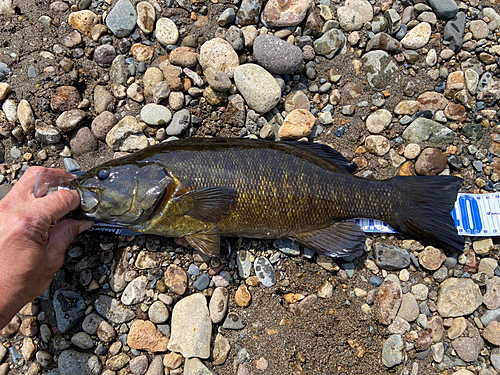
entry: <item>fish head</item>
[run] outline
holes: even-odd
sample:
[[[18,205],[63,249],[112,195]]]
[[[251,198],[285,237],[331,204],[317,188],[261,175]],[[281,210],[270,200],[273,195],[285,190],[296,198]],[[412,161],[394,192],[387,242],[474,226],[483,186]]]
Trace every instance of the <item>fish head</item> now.
[[[167,169],[155,162],[133,163],[125,163],[118,161],[110,162],[97,167],[89,171],[72,181],[71,186],[79,192],[81,201],[80,207],[72,213],[71,217],[77,219],[98,221],[104,223],[130,226],[138,223],[154,214],[170,191],[169,187],[175,186],[175,181]]]

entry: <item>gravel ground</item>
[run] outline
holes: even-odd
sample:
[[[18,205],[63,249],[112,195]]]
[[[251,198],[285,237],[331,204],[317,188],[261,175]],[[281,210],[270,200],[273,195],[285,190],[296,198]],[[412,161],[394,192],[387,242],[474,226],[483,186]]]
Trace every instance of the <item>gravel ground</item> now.
[[[70,171],[86,170],[103,162],[166,140],[189,137],[247,137],[273,140],[300,139],[328,144],[358,164],[357,176],[382,179],[398,175],[456,175],[465,179],[461,191],[478,194],[500,190],[500,129],[498,125],[500,90],[500,7],[495,0],[380,1],[376,0],[260,1],[112,0],[24,1],[0,0],[0,197],[4,195],[29,166],[63,167]],[[290,242],[230,238],[224,242],[230,255],[222,261],[191,250],[180,241],[154,236],[121,236],[92,230],[79,236],[70,247],[64,265],[45,294],[27,305],[0,334],[0,374],[132,374],[136,375],[185,374],[465,374],[496,375],[500,372],[500,247],[496,238],[466,237],[465,254],[447,254],[398,235],[368,235],[365,252],[356,258],[330,260]]]

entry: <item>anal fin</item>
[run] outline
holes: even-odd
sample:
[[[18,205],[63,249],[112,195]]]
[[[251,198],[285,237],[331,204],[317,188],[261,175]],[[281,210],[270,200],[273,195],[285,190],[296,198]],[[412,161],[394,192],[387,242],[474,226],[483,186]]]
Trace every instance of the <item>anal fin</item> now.
[[[219,255],[220,249],[220,238],[219,229],[217,225],[215,225],[208,230],[195,233],[184,237],[191,247],[198,249],[204,253],[211,256],[215,256]]]
[[[338,222],[327,228],[293,236],[291,238],[317,252],[324,255],[332,257],[343,257],[351,255],[363,250],[366,236],[359,225],[354,222],[348,221],[343,222]]]

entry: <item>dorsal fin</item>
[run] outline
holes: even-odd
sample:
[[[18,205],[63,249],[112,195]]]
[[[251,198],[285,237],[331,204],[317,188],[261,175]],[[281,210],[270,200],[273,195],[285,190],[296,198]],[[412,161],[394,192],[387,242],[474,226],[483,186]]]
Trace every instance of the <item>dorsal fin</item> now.
[[[357,166],[355,162],[351,162],[343,156],[340,153],[329,146],[324,144],[301,141],[282,141],[285,143],[308,150],[309,152],[313,153],[341,169],[343,171],[350,174],[354,174],[357,170]]]

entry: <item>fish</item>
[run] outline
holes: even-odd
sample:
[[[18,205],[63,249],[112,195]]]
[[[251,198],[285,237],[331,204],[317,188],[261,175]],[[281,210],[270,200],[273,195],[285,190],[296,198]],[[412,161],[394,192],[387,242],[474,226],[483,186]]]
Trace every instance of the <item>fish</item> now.
[[[463,180],[454,176],[397,176],[384,180],[371,180],[355,176],[357,166],[328,145],[301,141],[283,141],[277,142],[261,140],[216,138],[188,138],[154,145],[130,155],[107,162],[88,171],[70,183],[80,194],[81,206],[71,214],[73,218],[123,226],[137,232],[185,239],[190,246],[212,256],[219,256],[221,237],[241,237],[263,239],[289,238],[321,254],[332,257],[343,257],[363,251],[366,237],[359,225],[351,219],[366,218],[382,220],[403,235],[429,245],[453,252],[463,252],[464,238],[458,234],[451,213]]]

